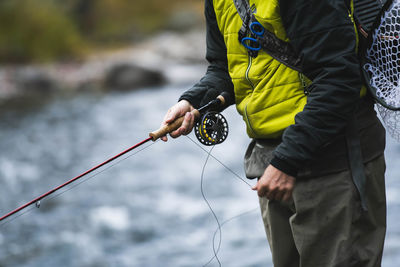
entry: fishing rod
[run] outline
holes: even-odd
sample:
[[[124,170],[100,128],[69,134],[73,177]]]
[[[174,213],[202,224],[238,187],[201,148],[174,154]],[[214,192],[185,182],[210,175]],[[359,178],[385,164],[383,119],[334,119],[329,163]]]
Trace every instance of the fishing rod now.
[[[203,144],[209,146],[222,143],[226,138],[228,134],[228,125],[226,119],[218,112],[227,106],[225,104],[230,102],[230,95],[226,93],[223,93],[215,99],[198,109],[195,109],[191,111],[196,120],[195,130],[195,134],[198,140]],[[182,125],[185,116],[181,116],[169,124],[162,126],[157,130],[149,133],[149,137],[127,149],[88,170],[60,185],[41,195],[0,217],[0,222],[34,204],[36,204],[39,208],[40,200],[45,198],[68,185],[76,181],[100,168],[106,165],[120,157],[150,141],[155,141],[177,129]]]

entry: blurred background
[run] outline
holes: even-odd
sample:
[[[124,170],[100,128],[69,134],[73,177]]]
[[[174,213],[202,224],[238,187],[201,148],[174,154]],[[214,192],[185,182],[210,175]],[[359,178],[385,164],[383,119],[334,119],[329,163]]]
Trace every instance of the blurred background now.
[[[176,102],[182,92],[199,80],[206,70],[203,0],[156,0],[138,1],[114,0],[1,0],[0,5],[0,215],[4,214],[36,197],[146,138],[150,132],[158,127],[167,109]],[[138,150],[70,187],[64,189],[41,202],[40,208],[33,207],[20,216],[16,216],[0,225],[0,266],[156,266],[273,266],[259,211],[257,195],[238,176],[244,178],[242,159],[248,143],[243,123],[232,106],[224,113],[229,123],[230,131],[227,141],[211,150],[214,157],[207,160],[207,153],[198,146],[193,134],[164,143],[157,142]],[[400,262],[400,174],[398,169],[400,146],[388,136],[387,164],[388,230],[383,267],[397,267]],[[202,196],[202,192],[210,203],[222,227],[221,234],[217,232],[218,224]],[[218,259],[213,257],[218,250]]]

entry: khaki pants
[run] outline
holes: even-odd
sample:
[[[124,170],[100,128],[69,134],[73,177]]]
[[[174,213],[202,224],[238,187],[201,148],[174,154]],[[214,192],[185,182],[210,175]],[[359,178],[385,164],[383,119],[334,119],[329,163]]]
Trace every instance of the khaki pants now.
[[[283,203],[269,200],[265,198],[260,198],[261,212],[272,254],[275,267],[372,267],[380,267],[381,263],[386,227],[386,207],[384,174],[385,170],[385,157],[381,156],[365,164],[365,171],[367,179],[366,192],[368,211],[366,212],[361,209],[359,196],[351,177],[351,173],[347,170],[310,179],[302,178],[297,179],[291,203]]]

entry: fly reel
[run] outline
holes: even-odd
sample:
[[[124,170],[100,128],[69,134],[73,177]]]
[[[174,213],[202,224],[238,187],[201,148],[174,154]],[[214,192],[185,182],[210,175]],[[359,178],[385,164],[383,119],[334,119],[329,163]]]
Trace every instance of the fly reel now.
[[[198,140],[203,144],[207,146],[210,146],[222,143],[226,139],[229,130],[227,122],[224,116],[217,112],[206,112],[201,118],[195,125],[195,134]]]

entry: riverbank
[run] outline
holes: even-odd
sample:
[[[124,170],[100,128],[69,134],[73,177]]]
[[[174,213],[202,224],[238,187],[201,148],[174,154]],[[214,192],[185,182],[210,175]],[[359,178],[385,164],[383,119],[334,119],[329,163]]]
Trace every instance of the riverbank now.
[[[192,72],[185,69],[205,65],[205,37],[202,29],[194,29],[187,32],[164,32],[135,45],[127,48],[93,54],[89,56],[84,60],[79,62],[63,62],[47,64],[33,64],[20,66],[16,65],[0,65],[0,106],[17,99],[28,99],[34,97],[39,98],[58,93],[78,93],[84,91],[134,90],[139,88],[159,86],[169,83],[175,83],[190,82],[198,79],[201,75],[194,77]]]

